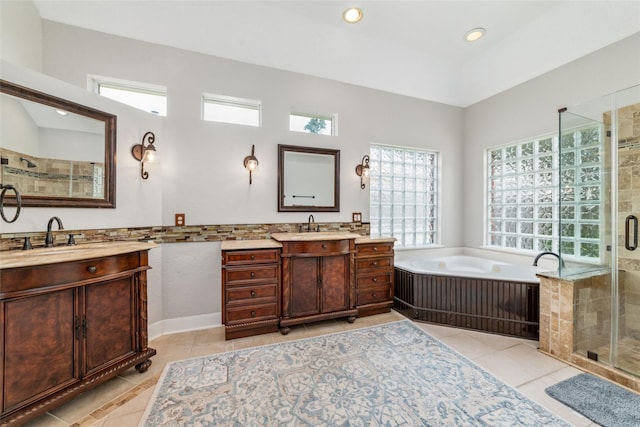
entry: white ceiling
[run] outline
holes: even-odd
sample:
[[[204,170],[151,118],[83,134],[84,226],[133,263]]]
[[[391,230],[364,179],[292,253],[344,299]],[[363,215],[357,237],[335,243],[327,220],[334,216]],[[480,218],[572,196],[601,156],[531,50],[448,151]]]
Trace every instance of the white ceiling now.
[[[443,103],[465,107],[537,76],[640,31],[640,0],[571,1],[565,0],[440,1],[360,0],[348,1],[314,0],[279,1],[217,0],[182,1],[78,0],[33,0],[42,18],[107,33],[270,67],[302,73]],[[341,20],[342,11],[351,6],[358,6],[364,11],[364,18],[359,24],[347,24]],[[487,31],[485,37],[474,43],[463,42],[463,33],[475,27],[484,27]]]

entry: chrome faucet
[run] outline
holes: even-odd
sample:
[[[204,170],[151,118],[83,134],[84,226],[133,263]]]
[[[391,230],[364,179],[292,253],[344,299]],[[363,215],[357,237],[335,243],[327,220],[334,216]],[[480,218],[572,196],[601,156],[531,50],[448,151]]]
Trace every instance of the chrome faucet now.
[[[45,247],[49,248],[54,246],[53,242],[52,225],[54,219],[57,223],[59,231],[64,229],[61,219],[56,216],[49,218],[49,220],[47,226],[47,230],[45,240]]]
[[[537,266],[538,265],[538,261],[542,256],[547,255],[551,255],[555,256],[558,260],[561,268],[564,268],[565,266],[564,262],[560,256],[554,252],[549,251],[545,251],[540,253],[535,257],[533,264],[533,266]]]
[[[315,222],[315,220],[312,214],[310,214],[308,219],[307,230],[309,233],[311,230],[311,224]]]

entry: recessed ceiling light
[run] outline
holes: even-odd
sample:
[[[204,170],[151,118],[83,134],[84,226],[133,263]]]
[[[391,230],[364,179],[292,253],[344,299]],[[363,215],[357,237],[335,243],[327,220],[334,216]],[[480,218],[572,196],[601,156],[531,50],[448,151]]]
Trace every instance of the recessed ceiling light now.
[[[343,18],[345,22],[353,24],[358,22],[362,19],[363,15],[363,13],[361,9],[357,8],[347,8],[343,13]]]
[[[477,41],[479,39],[483,37],[486,31],[484,28],[475,28],[465,33],[464,37],[464,41],[465,40],[469,42]]]

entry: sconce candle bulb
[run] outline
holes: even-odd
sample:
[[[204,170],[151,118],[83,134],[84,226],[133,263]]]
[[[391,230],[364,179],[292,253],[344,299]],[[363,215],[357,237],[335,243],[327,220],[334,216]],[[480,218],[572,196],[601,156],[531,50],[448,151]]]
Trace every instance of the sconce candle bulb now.
[[[258,160],[255,156],[255,145],[252,145],[251,155],[244,158],[244,159],[243,163],[245,168],[249,171],[250,181],[250,186],[252,183],[252,172],[256,170],[259,164]]]
[[[370,174],[369,157],[370,156],[366,155],[362,158],[361,164],[357,165],[355,170],[357,175],[360,176],[361,182],[361,189],[365,189],[366,185],[365,187],[364,179],[368,178]]]
[[[141,144],[137,144],[132,147],[132,156],[137,160],[141,162],[141,177],[146,180],[149,176],[148,171],[144,171],[144,163],[149,163],[154,161],[156,157],[156,149],[154,145],[155,140],[155,136],[153,132],[146,132],[143,137]]]

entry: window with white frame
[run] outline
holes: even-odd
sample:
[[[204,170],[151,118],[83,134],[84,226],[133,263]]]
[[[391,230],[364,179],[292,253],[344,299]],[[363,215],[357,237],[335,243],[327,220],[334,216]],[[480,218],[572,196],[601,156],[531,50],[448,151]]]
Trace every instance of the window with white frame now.
[[[114,78],[95,76],[89,76],[89,82],[92,91],[106,97],[153,114],[163,116],[167,116],[167,91],[166,87],[144,83],[128,81]]]
[[[213,94],[203,94],[202,101],[202,119],[206,121],[211,121],[225,123],[259,127],[261,126],[261,101]]]
[[[321,115],[296,112],[292,112],[290,115],[290,120],[289,131],[305,132],[322,135],[336,135],[335,129],[336,115]]]
[[[559,143],[557,136],[548,136],[503,147],[487,149],[487,245],[495,247],[536,252],[547,250],[561,253],[566,256],[584,259],[599,259],[601,255],[600,235],[603,230],[601,222],[603,206],[602,191],[602,181],[603,161],[600,148],[601,130],[599,126],[589,126],[564,132]]]
[[[438,216],[439,188],[438,153],[433,151],[378,145],[370,145],[370,231],[372,236],[392,236],[396,238],[396,247],[421,247],[438,243]]]

